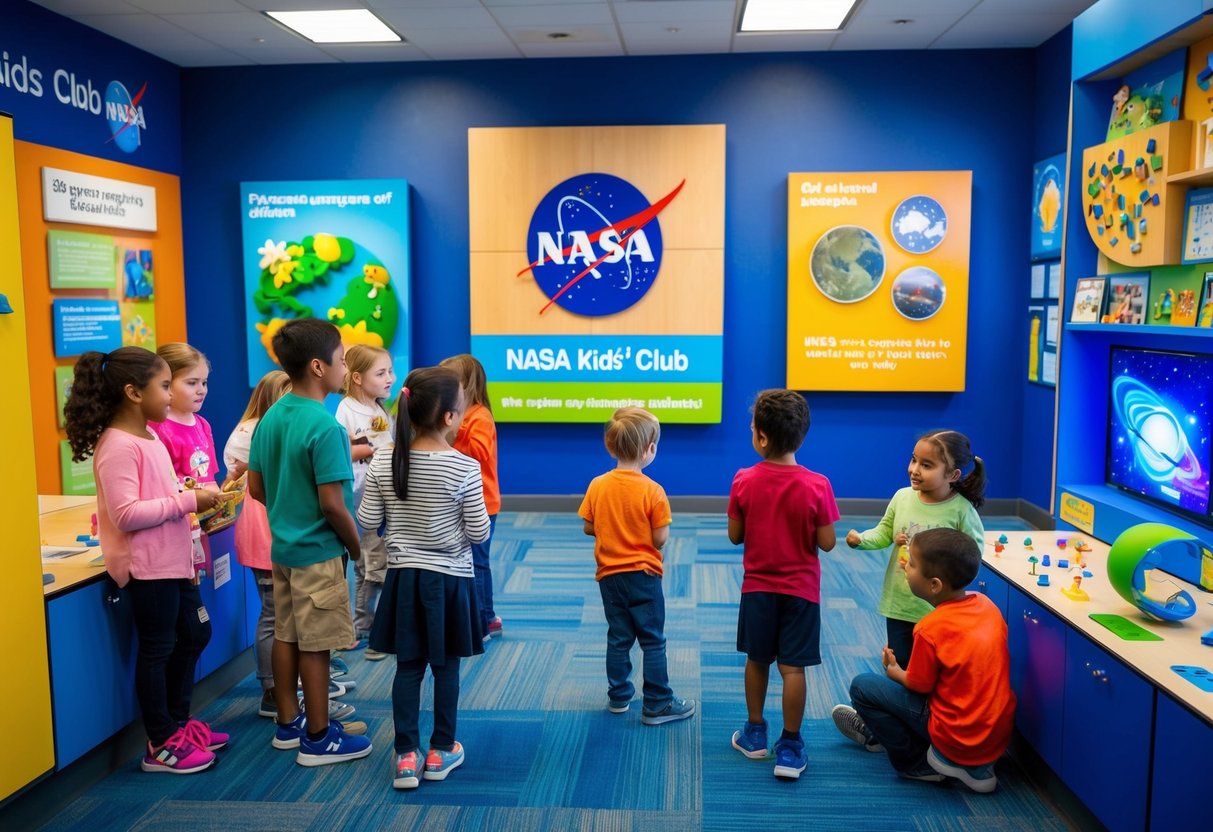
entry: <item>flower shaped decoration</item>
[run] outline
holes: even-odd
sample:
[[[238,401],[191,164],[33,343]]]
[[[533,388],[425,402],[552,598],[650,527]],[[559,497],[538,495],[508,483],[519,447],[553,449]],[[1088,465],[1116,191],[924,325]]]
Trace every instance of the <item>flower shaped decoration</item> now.
[[[272,239],[267,239],[264,246],[257,249],[257,253],[262,256],[258,266],[263,270],[267,269],[272,273],[276,273],[278,269],[278,264],[288,261],[290,257],[287,251],[287,243],[283,241],[275,244]]]

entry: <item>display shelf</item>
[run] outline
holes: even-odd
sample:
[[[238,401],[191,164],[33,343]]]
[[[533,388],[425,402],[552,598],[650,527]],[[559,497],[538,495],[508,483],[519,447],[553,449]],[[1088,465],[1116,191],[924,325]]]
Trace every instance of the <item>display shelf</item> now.
[[[1094,505],[1093,528],[1087,531],[1099,540],[1111,543],[1126,529],[1137,524],[1150,522],[1168,525],[1193,535],[1204,541],[1213,541],[1213,529],[1201,525],[1189,518],[1169,511],[1160,506],[1104,483],[1059,483],[1057,487],[1058,495],[1067,494]]]
[[[1091,323],[1064,323],[1064,330],[1071,332],[1088,332],[1121,333],[1137,335],[1158,335],[1199,338],[1213,338],[1213,328],[1203,327],[1148,324],[1113,324]]]
[[[1211,167],[1170,174],[1167,178],[1168,183],[1194,187],[1213,186],[1213,167]]]

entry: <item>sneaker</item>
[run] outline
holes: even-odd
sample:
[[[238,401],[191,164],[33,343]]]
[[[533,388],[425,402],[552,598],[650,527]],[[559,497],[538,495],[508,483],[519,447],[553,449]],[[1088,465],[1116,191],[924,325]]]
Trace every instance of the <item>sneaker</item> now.
[[[608,700],[608,712],[615,714],[620,714],[628,712],[630,705],[630,700]]]
[[[158,751],[148,742],[145,756],[141,762],[141,769],[145,772],[160,772],[178,774],[193,774],[207,769],[214,765],[216,759],[213,753],[200,748],[187,737],[183,730],[178,730]]]
[[[330,679],[328,690],[328,697],[330,700],[338,698],[345,695],[349,690],[356,686],[356,683],[352,683],[344,681],[340,682]],[[302,696],[302,685],[300,684],[298,691],[299,695]]]
[[[364,656],[367,661],[379,661],[385,659],[388,655],[387,653],[375,650],[368,646],[364,652]]]
[[[732,746],[746,757],[753,759],[764,759],[769,757],[767,730],[767,723],[765,719],[761,724],[754,724],[747,721],[741,730],[734,732],[732,736]]]
[[[301,738],[295,762],[301,765],[311,767],[350,761],[368,756],[372,750],[372,744],[369,738],[347,733],[340,722],[330,722],[326,734],[318,740],[310,740],[305,733]]]
[[[191,718],[181,727],[184,733],[196,746],[212,752],[222,748],[228,744],[230,737],[228,733],[214,731],[208,723]]]
[[[404,754],[396,754],[393,787],[397,789],[413,789],[418,787],[420,782],[419,775],[426,765],[418,749]]]
[[[958,779],[972,791],[980,793],[990,793],[998,786],[993,764],[989,764],[974,766],[965,766],[951,761],[931,746],[927,753],[927,763],[934,772]]]
[[[929,765],[921,762],[907,770],[898,772],[899,776],[907,779],[925,782],[940,783],[947,779],[932,769]]]
[[[465,756],[462,745],[456,741],[452,750],[446,751],[430,748],[426,757],[423,778],[429,780],[444,780],[450,772],[462,764]]]
[[[683,720],[693,716],[695,712],[695,701],[674,697],[668,705],[660,711],[654,712],[643,708],[641,720],[644,725],[658,725]]]
[[[275,736],[272,741],[273,747],[283,750],[298,748],[301,738],[306,734],[306,726],[305,715],[301,707],[301,712],[291,724],[277,724]],[[368,729],[366,722],[341,720],[330,716],[330,725],[338,724],[344,733],[353,736],[364,736]],[[350,706],[345,706],[352,714],[354,709]]]
[[[503,627],[502,620],[499,616],[495,616],[488,624],[486,631],[486,638],[500,638],[503,634]]]
[[[843,736],[851,740],[870,752],[880,752],[884,750],[880,742],[871,736],[861,716],[850,705],[840,704],[832,708],[831,716],[836,727]]]
[[[796,740],[781,738],[775,742],[774,747],[776,762],[774,769],[774,776],[787,779],[798,779],[807,766],[807,758],[803,740]]]
[[[347,663],[341,658],[331,654],[330,663],[330,678],[335,679],[347,675],[349,671]]]

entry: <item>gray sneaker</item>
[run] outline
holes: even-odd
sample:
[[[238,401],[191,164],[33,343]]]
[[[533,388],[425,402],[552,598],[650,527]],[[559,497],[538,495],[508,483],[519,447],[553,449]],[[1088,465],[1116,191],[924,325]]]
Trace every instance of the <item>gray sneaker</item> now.
[[[831,717],[836,727],[841,734],[870,752],[880,752],[884,750],[882,744],[872,737],[861,716],[850,705],[840,704],[832,708]]]
[[[994,772],[993,764],[988,764],[976,766],[967,766],[951,761],[931,746],[928,751],[926,758],[929,769],[941,775],[958,779],[972,791],[980,793],[990,793],[997,787],[997,778]]]
[[[643,708],[641,720],[644,725],[658,725],[683,720],[694,715],[696,704],[694,700],[685,700],[675,696],[664,709],[654,712]]]

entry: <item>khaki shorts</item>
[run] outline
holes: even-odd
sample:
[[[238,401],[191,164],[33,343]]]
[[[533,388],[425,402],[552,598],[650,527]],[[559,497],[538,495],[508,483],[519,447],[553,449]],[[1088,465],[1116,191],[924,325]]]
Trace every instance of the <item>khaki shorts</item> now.
[[[274,563],[272,568],[275,617],[275,638],[279,641],[298,644],[298,650],[306,652],[319,652],[345,647],[355,640],[347,585],[344,573],[342,558],[336,557],[319,563],[301,567],[289,567]]]

